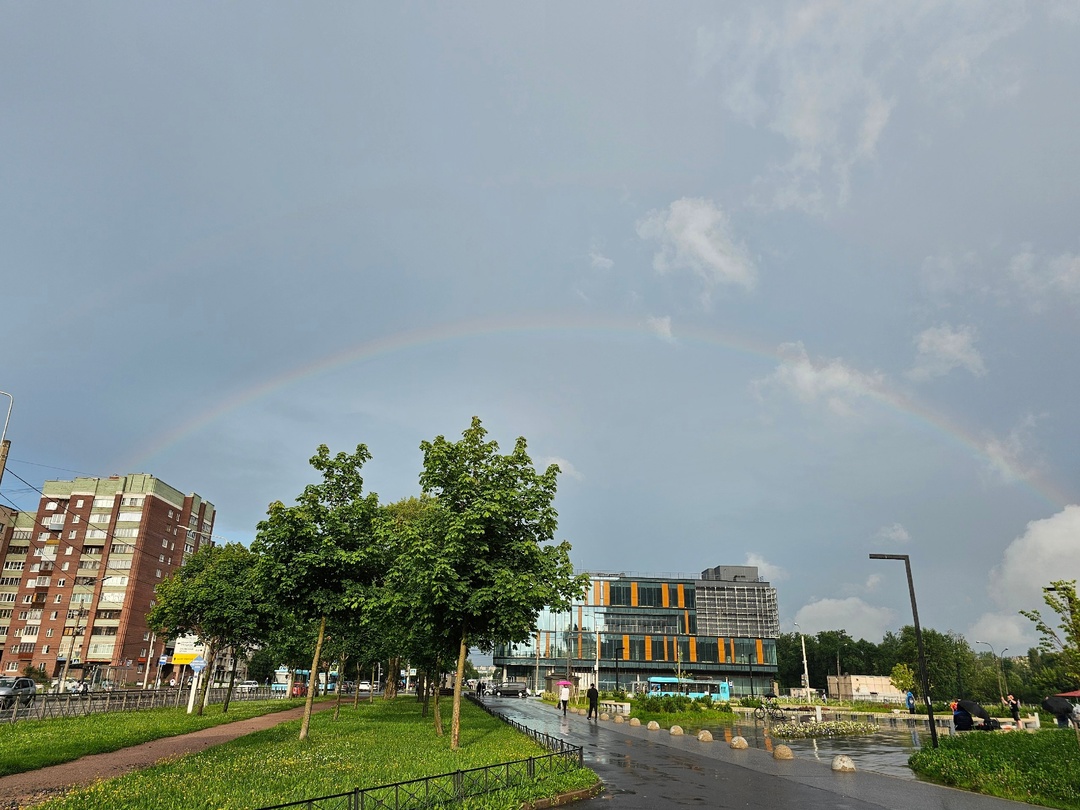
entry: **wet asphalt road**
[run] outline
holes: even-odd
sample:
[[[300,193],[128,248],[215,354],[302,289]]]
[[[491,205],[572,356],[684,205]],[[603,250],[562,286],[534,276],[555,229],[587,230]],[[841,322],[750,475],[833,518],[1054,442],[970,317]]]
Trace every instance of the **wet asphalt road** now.
[[[593,721],[572,713],[564,716],[561,711],[536,699],[497,698],[485,697],[484,702],[493,710],[529,727],[583,747],[586,766],[594,770],[604,783],[604,792],[598,797],[574,806],[602,810],[651,810],[668,807],[753,808],[815,810],[878,810],[882,808],[944,810],[1015,810],[1029,805],[864,771],[851,774],[834,773],[828,764],[804,758],[786,761],[775,761],[769,753],[758,749],[732,750],[723,739],[704,744],[692,736],[671,736],[666,730],[654,731],[609,721]]]

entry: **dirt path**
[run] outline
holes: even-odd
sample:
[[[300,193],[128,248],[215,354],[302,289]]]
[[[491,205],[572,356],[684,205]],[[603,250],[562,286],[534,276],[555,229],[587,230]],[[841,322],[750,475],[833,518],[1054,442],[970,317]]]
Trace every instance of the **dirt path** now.
[[[303,706],[185,734],[156,740],[112,752],[87,756],[71,762],[56,765],[25,773],[0,777],[0,810],[24,810],[53,797],[61,795],[72,788],[88,785],[98,780],[116,777],[154,764],[161,760],[199,751],[303,716]],[[332,705],[321,706],[315,705],[314,712],[332,709]]]

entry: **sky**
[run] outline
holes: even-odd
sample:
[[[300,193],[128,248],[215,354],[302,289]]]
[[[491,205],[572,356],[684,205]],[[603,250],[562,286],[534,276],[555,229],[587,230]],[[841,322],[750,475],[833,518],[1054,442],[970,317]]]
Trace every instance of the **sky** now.
[[[249,543],[272,501],[290,502],[318,475],[307,463],[321,442],[336,452],[368,445],[365,486],[385,503],[418,494],[422,440],[458,437],[476,414],[505,451],[522,435],[536,464],[559,464],[558,531],[579,571],[696,575],[714,565],[754,564],[777,589],[782,632],[839,629],[872,641],[912,621],[903,564],[868,559],[868,553],[910,554],[921,624],[1019,655],[1038,640],[1020,609],[1040,608],[1045,584],[1080,577],[1080,439],[1076,419],[1080,294],[1080,2],[1042,2],[542,3],[29,3],[0,1],[0,390],[11,394],[10,456],[0,502],[33,511],[45,479],[146,472],[215,503],[217,538]]]

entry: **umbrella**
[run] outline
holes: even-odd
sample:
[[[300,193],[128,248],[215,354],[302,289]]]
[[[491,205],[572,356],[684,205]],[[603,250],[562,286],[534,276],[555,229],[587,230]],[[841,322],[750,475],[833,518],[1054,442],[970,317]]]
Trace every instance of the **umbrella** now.
[[[1044,698],[1041,705],[1043,709],[1059,718],[1070,716],[1073,710],[1073,705],[1067,698],[1056,695]]]
[[[967,699],[958,701],[958,707],[966,711],[974,717],[978,717],[984,720],[988,720],[990,716],[986,710],[978,703]]]
[[[1054,696],[1058,697],[1075,698],[1080,698],[1080,690],[1067,691],[1069,692],[1058,693]]]
[[[574,684],[570,681],[566,680],[561,680],[557,682],[557,685],[561,686],[565,685],[567,686],[571,686]]]

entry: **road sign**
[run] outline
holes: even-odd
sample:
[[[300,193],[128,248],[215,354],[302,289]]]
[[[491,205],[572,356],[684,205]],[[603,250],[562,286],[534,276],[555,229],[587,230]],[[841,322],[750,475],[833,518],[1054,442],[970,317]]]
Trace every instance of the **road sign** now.
[[[161,655],[158,660],[159,666],[165,666],[168,662],[168,655]]]
[[[194,672],[199,673],[205,668],[206,662],[204,658],[200,655],[194,659],[190,662],[189,666]]]

